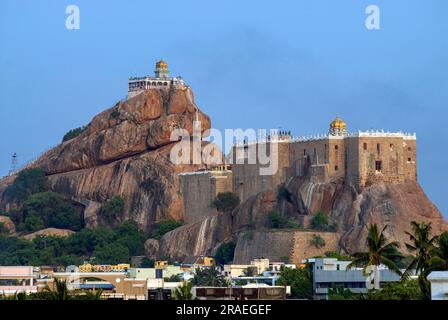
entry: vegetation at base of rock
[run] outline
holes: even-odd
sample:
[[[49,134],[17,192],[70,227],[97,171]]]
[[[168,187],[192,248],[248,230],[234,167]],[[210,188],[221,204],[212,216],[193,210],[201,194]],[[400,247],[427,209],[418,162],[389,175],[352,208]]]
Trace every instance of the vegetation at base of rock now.
[[[158,222],[154,224],[154,228],[151,235],[151,238],[158,239],[158,240],[165,234],[183,225],[183,222],[172,219],[166,219]]]
[[[281,216],[281,214],[276,211],[273,211],[268,214],[267,220],[267,224],[269,228],[278,229],[290,229],[299,228],[300,226],[299,222],[296,219],[292,218],[285,218]]]
[[[16,223],[18,223],[17,230],[22,231],[32,232],[51,227],[57,228],[68,229],[76,231],[81,229],[83,225],[83,221],[81,215],[77,213],[73,205],[68,201],[63,198],[60,194],[49,191],[41,193],[37,193],[30,196],[23,204],[20,217],[16,217]]]
[[[12,184],[8,186],[5,192],[5,196],[8,200],[17,202],[21,203],[27,199],[30,195],[47,191],[49,189],[48,184],[48,180],[44,172],[41,169],[33,168],[31,169],[27,169],[20,171],[18,175]]]
[[[145,234],[141,231],[133,224],[129,222],[126,222],[114,229],[106,227],[100,227],[96,229],[84,229],[65,238],[61,237],[47,236],[38,236],[32,240],[26,240],[21,238],[0,236],[0,265],[30,265],[39,266],[44,265],[65,266],[73,264],[78,265],[86,261],[97,264],[129,263],[131,256],[144,255],[144,248]]]
[[[238,196],[231,192],[226,192],[222,193],[218,193],[218,194],[212,204],[218,211],[223,212],[229,212],[236,208],[240,203],[240,200]]]
[[[282,267],[279,278],[276,285],[291,286],[291,297],[298,299],[310,299],[313,297],[312,286],[312,280],[310,267],[306,266],[305,268],[300,268],[294,269],[286,267]]]
[[[83,132],[86,130],[86,126],[82,126],[77,128],[69,130],[63,137],[62,142],[64,142],[73,139],[78,136]]]
[[[214,257],[217,263],[222,265],[227,264],[233,262],[234,256],[234,254],[236,246],[234,242],[227,242],[220,245]]]
[[[118,196],[116,196],[102,204],[100,210],[100,215],[109,219],[116,219],[122,217],[124,210],[124,199]]]
[[[324,231],[336,231],[336,225],[332,224],[329,217],[326,213],[322,212],[319,212],[315,214],[311,220],[311,224],[310,225],[311,229],[315,230]]]
[[[323,248],[325,245],[326,244],[324,239],[319,235],[313,235],[312,239],[310,240],[310,244],[315,247],[318,248]]]
[[[195,286],[201,286],[222,287],[226,287],[229,285],[224,277],[217,269],[213,268],[207,268],[200,270],[202,269],[197,268],[195,271],[195,275],[193,279],[192,280],[192,284]]]

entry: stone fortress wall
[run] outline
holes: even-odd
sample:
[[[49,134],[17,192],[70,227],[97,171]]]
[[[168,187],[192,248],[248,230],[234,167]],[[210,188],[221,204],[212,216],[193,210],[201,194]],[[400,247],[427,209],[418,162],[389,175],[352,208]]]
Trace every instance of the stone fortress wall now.
[[[209,170],[184,173],[180,174],[181,188],[181,192],[183,196],[184,210],[184,221],[187,223],[195,223],[218,213],[212,204],[218,194],[225,192],[232,192],[232,172],[228,166],[222,166]]]
[[[219,192],[232,192],[239,196],[242,202],[254,195],[261,192],[274,189],[292,177],[308,177],[314,183],[328,182],[341,179],[359,189],[376,182],[399,183],[417,180],[416,157],[416,135],[399,132],[369,131],[364,132],[348,133],[344,122],[338,116],[330,125],[329,134],[311,137],[293,138],[289,135],[280,135],[260,141],[239,143],[232,150],[232,163],[225,174],[207,172],[187,173],[182,175],[182,191],[184,198],[186,220],[195,221],[215,213],[214,209],[210,209],[210,204]],[[258,152],[261,148],[268,156],[274,143],[278,150],[278,158],[273,157],[277,163],[278,171],[272,175],[260,175],[260,169],[266,166],[256,159],[255,163],[248,163],[250,146],[255,146],[254,150]]]

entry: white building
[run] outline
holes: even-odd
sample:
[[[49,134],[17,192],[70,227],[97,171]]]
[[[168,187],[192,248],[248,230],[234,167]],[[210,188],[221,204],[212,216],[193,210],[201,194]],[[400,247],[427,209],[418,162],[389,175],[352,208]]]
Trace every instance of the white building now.
[[[182,88],[186,86],[183,80],[180,76],[174,77],[169,77],[169,73],[168,66],[166,62],[161,60],[156,63],[155,67],[154,76],[134,77],[130,77],[128,84],[128,99],[133,97],[139,94],[145,90],[152,89],[168,89],[172,87],[178,88]]]
[[[448,300],[448,271],[433,271],[428,275],[427,279],[430,281],[431,285],[431,300]]]

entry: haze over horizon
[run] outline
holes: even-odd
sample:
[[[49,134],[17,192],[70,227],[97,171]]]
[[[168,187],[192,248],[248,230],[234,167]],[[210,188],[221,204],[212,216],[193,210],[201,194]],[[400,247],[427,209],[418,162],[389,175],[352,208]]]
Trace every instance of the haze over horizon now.
[[[155,61],[161,58],[167,61],[172,75],[181,75],[192,88],[198,105],[212,120],[213,128],[280,128],[292,131],[294,135],[324,134],[337,113],[347,122],[350,131],[373,129],[417,132],[419,182],[429,197],[448,219],[446,158],[448,82],[446,75],[448,68],[448,25],[446,21],[448,2],[442,0],[348,1],[315,0],[311,1],[282,1],[274,5],[267,1],[233,1],[213,2],[202,0],[191,3],[173,0],[167,5],[153,1],[139,1],[116,3],[104,1],[29,1],[1,2],[0,7],[0,86],[0,177],[8,173],[13,152],[17,152],[20,165],[60,142],[67,130],[89,123],[92,117],[126,96],[128,77],[152,74]],[[381,10],[381,30],[370,31],[365,28],[365,7],[375,3]],[[65,9],[70,3],[79,6],[81,13],[81,30],[67,30],[65,26]]]

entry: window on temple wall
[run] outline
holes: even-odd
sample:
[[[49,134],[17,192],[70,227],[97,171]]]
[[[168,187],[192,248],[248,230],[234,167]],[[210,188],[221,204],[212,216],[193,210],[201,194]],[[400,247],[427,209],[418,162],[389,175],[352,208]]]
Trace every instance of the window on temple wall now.
[[[410,158],[408,158],[408,162],[411,162],[412,159]]]
[[[335,169],[335,171],[338,171],[338,166],[336,164]]]
[[[382,161],[375,161],[375,169],[377,172],[381,172],[382,170]]]
[[[390,144],[390,150],[392,151],[394,149],[394,145],[392,144]]]
[[[363,149],[366,150],[367,150],[367,143],[363,143]]]
[[[408,151],[411,151],[412,150],[411,147],[408,147]]]
[[[338,150],[338,145],[335,145],[335,150]]]
[[[381,150],[380,149],[380,145],[378,142],[377,147],[377,152],[379,155]]]
[[[303,150],[303,154],[305,157],[306,153],[306,149]]]

